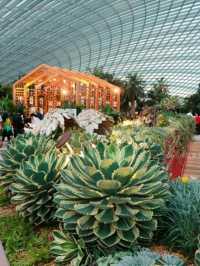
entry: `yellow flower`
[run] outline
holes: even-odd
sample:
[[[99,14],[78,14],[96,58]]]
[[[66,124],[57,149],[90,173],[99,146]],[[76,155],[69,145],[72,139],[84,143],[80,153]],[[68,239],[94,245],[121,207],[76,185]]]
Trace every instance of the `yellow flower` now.
[[[182,183],[186,184],[189,183],[189,177],[187,176],[182,176],[181,179]]]

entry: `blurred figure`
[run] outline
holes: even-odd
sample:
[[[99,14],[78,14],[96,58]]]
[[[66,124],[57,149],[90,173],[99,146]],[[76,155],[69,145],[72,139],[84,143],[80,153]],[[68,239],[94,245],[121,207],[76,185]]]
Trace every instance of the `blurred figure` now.
[[[2,139],[3,143],[4,141],[7,136],[7,140],[10,141],[11,136],[13,135],[12,126],[11,119],[10,119],[8,114],[6,111],[4,114],[3,112],[2,119]]]
[[[25,130],[24,132],[24,120],[23,115],[22,113],[18,113],[13,116],[13,121],[14,137],[15,137],[19,134],[24,134]]]

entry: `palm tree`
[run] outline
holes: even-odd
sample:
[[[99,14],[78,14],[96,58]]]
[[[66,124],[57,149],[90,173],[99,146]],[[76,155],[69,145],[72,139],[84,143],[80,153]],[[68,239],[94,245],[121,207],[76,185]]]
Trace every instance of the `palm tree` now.
[[[157,79],[155,83],[153,85],[151,90],[149,90],[148,95],[148,102],[147,100],[148,105],[153,106],[160,104],[161,101],[166,98],[169,97],[169,88],[164,78],[159,78],[161,79]]]
[[[122,104],[122,106],[127,112],[130,108],[130,114],[131,118],[135,118],[136,103],[144,97],[144,91],[145,83],[140,76],[136,73],[134,74],[128,74],[126,83],[125,88],[124,98]]]

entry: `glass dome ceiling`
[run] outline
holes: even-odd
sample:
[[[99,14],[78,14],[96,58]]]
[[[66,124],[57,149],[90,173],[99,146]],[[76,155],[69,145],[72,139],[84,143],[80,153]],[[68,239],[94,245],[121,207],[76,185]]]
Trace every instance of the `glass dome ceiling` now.
[[[193,93],[197,88],[200,81],[200,0],[8,0],[0,0],[0,81],[5,83],[16,80],[18,76],[27,72],[39,64],[47,64],[84,71],[97,67],[103,66],[105,70],[123,77],[130,72],[136,72],[142,75],[149,86],[158,78],[164,77],[170,87],[173,94],[186,95]]]

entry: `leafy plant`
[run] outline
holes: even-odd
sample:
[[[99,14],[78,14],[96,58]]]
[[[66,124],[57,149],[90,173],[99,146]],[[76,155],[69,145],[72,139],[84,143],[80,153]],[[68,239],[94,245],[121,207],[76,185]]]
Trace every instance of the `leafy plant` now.
[[[56,263],[66,263],[70,262],[70,265],[79,266],[83,266],[92,265],[88,262],[91,262],[91,258],[87,250],[83,241],[70,238],[69,236],[62,231],[54,231],[53,236],[54,240],[52,243],[51,249],[51,253],[56,257]]]
[[[97,244],[105,248],[117,246],[129,247],[138,241],[145,242],[151,240],[154,231],[157,227],[156,212],[163,205],[168,194],[168,176],[157,164],[151,162],[149,152],[141,148],[135,148],[131,145],[126,145],[118,146],[113,144],[107,145],[100,143],[95,148],[90,146],[84,146],[82,155],[75,155],[71,157],[70,162],[66,170],[62,171],[62,180],[60,184],[56,186],[58,191],[55,197],[58,208],[56,215],[64,224],[64,229],[76,237],[82,238],[86,244]]]
[[[177,96],[167,96],[167,97],[161,100],[160,105],[160,109],[166,111],[175,111],[179,109],[180,108],[180,104],[179,99]]]
[[[127,111],[129,111],[130,108],[130,116],[133,117],[135,116],[136,104],[139,100],[140,99],[144,97],[144,91],[145,83],[140,76],[136,73],[133,74],[129,73],[126,78],[127,80],[125,84],[124,91],[125,91],[122,104],[122,108]]]
[[[46,135],[44,136],[58,135],[58,131],[60,133],[64,132],[68,122],[72,120],[75,121],[73,115],[66,109],[56,108],[58,109],[53,109],[49,111],[49,112],[45,114],[44,119],[40,121],[36,124],[32,126],[33,128],[33,133],[35,134]]]
[[[95,132],[98,133],[103,132],[104,134],[108,132],[110,129],[113,123],[111,118],[102,113],[92,109],[87,109],[89,110],[84,110],[77,116],[76,120],[80,128],[84,129],[87,133],[91,134]]]
[[[1,111],[6,111],[10,112],[14,111],[14,107],[12,99],[11,99],[7,96],[2,99],[0,98],[1,99],[0,102],[0,111],[3,112]]]
[[[60,173],[61,169],[65,166],[65,159],[57,156],[56,151],[51,151],[45,154],[38,154],[30,157],[29,160],[23,163],[18,171],[14,181],[11,186],[12,194],[14,194],[11,199],[12,203],[17,205],[16,209],[22,216],[27,218],[33,224],[37,225],[43,223],[47,223],[53,220],[55,211],[55,206],[53,202],[53,198],[55,190],[54,185],[59,181]]]
[[[164,127],[169,126],[169,122],[165,115],[161,113],[161,114],[158,115],[156,121],[157,119],[156,124],[156,126],[159,127]]]
[[[197,248],[198,242],[198,236],[200,233],[200,218],[199,220],[200,206],[199,202],[200,194],[200,181],[194,181],[187,184],[182,183],[177,181],[171,183],[171,192],[172,194],[167,204],[167,208],[163,210],[163,216],[160,221],[160,226],[162,233],[159,238],[164,240],[162,241],[173,248],[177,248],[183,250],[188,255],[192,256]]]
[[[32,155],[34,156],[39,153],[44,154],[49,150],[53,148],[55,145],[53,141],[43,136],[39,136],[31,134],[28,134],[24,135],[20,135],[13,139],[5,151],[2,152],[2,159],[0,162],[0,182],[2,186],[6,187],[6,189],[8,189],[11,183],[14,182],[16,175],[16,171],[20,168],[21,164],[29,159]]]
[[[115,253],[113,256],[111,255],[107,257],[103,257],[98,259],[97,261],[97,265],[100,266],[152,266],[185,266],[184,262],[180,259],[178,257],[166,254],[161,255],[161,254],[152,251],[148,249],[142,249],[134,253],[128,252],[123,252]]]

